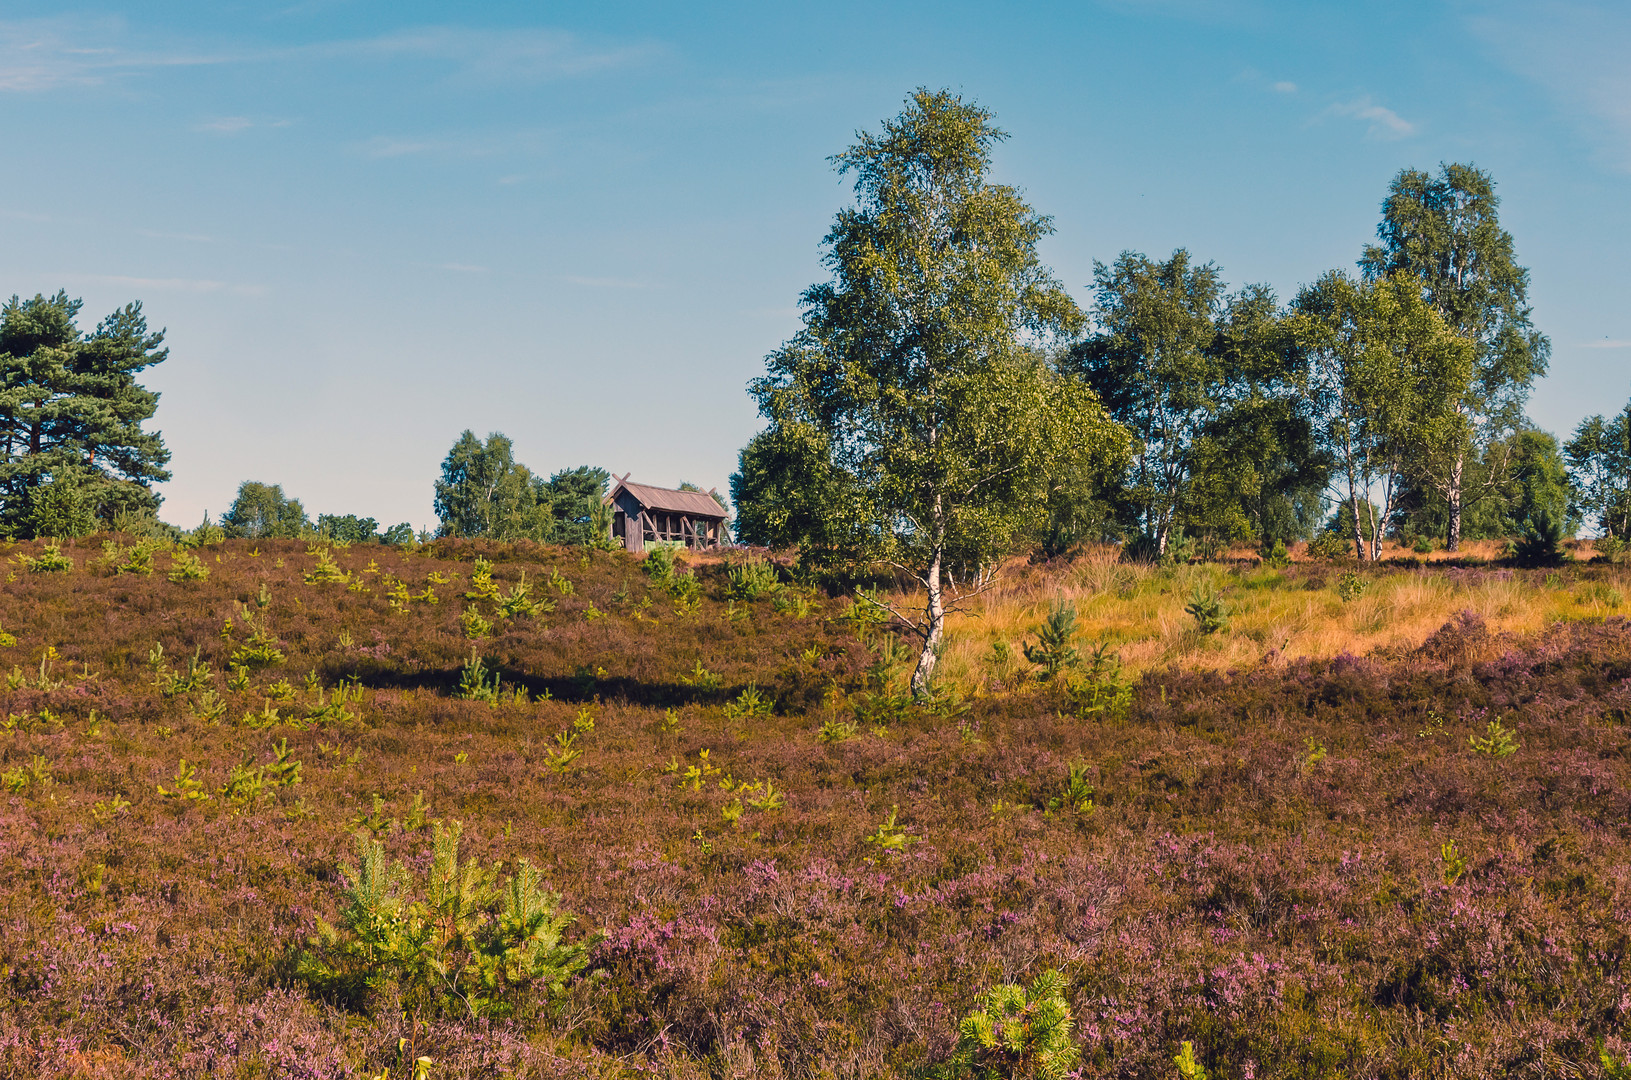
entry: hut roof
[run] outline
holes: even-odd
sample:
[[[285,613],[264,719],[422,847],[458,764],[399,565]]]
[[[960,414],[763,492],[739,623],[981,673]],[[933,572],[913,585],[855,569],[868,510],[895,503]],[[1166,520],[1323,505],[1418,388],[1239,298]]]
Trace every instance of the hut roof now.
[[[615,498],[620,490],[626,491],[646,509],[681,514],[695,519],[702,518],[722,521],[729,515],[709,493],[668,489],[633,483],[623,478],[615,484],[608,497],[609,501]]]

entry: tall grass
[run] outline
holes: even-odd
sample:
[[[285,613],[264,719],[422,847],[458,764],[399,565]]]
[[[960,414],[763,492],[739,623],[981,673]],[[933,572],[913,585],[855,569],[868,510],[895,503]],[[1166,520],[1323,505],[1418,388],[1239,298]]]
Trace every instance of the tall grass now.
[[[1631,593],[1631,575],[1622,567],[1576,565],[1554,572],[1446,565],[1442,553],[1419,566],[1298,563],[1279,571],[1246,561],[1166,567],[1117,563],[1114,549],[1097,549],[1068,564],[1033,565],[1014,559],[999,576],[997,585],[949,621],[941,677],[974,689],[989,685],[993,644],[1006,644],[1016,653],[1046,619],[1053,603],[1074,602],[1080,640],[1110,642],[1131,673],[1169,666],[1215,670],[1249,667],[1264,660],[1319,659],[1417,647],[1454,616],[1470,610],[1495,632],[1528,633],[1557,622],[1613,616]],[[1230,615],[1227,630],[1203,635],[1184,608],[1197,588],[1220,592]],[[1361,597],[1345,604],[1337,591],[1338,578],[1348,571],[1362,576],[1366,586]],[[1468,547],[1495,547],[1493,541]]]

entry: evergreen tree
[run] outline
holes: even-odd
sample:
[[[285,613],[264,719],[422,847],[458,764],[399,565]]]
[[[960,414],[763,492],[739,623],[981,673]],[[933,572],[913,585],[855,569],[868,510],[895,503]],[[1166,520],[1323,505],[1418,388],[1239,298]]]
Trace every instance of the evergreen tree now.
[[[118,514],[154,515],[161,499],[150,486],[169,479],[169,454],[159,434],[142,428],[155,413],[159,395],[139,385],[137,375],[166,358],[162,332],[150,333],[139,303],[131,303],[101,321],[92,333],[81,334],[76,321],[83,302],[60,291],[52,297],[11,298],[0,311],[0,528],[16,535],[38,535],[43,527],[84,529],[111,524]]]
[[[549,539],[557,543],[572,545],[589,545],[610,534],[610,509],[604,502],[611,474],[604,469],[586,465],[553,473],[547,483],[553,525]]]

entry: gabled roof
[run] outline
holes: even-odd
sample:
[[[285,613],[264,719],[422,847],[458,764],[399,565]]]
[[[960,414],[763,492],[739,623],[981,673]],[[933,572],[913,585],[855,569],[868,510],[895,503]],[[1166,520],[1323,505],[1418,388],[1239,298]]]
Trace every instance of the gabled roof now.
[[[696,519],[724,520],[728,516],[726,512],[712,496],[706,493],[662,488],[633,483],[625,479],[617,481],[607,499],[615,499],[619,491],[626,491],[646,509],[681,514]]]

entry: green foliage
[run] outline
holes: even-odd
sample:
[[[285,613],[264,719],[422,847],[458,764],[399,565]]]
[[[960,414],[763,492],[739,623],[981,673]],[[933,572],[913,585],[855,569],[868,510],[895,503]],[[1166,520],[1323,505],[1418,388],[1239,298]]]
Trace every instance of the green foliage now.
[[[1459,850],[1456,842],[1452,839],[1441,845],[1440,850],[1441,867],[1443,879],[1447,886],[1453,886],[1465,875],[1469,868],[1469,862],[1463,853]]]
[[[1600,414],[1583,419],[1563,448],[1571,483],[1570,513],[1587,519],[1607,536],[1622,541],[1631,540],[1631,403],[1619,413],[1606,419]]]
[[[1488,722],[1484,736],[1469,735],[1469,745],[1474,752],[1482,754],[1498,759],[1510,756],[1520,749],[1520,745],[1515,738],[1515,730],[1507,728],[1496,718]]]
[[[457,697],[464,700],[482,701],[494,706],[498,703],[500,679],[499,673],[494,671],[489,674],[485,661],[473,647],[469,658],[461,671]]]
[[[321,920],[310,948],[300,959],[296,974],[314,991],[352,1008],[366,1009],[393,997],[414,1013],[502,1018],[511,1015],[531,1000],[547,1001],[587,964],[584,944],[564,945],[562,936],[575,917],[559,910],[559,896],[543,891],[541,874],[525,859],[517,860],[515,871],[499,884],[497,870],[459,859],[462,825],[436,823],[432,865],[422,890],[401,863],[389,863],[382,843],[365,832],[357,834],[357,864],[342,866],[347,882],[338,927]]]
[[[1385,529],[1398,510],[1407,476],[1426,478],[1454,473],[1471,436],[1470,422],[1460,407],[1468,401],[1475,372],[1474,349],[1425,298],[1418,280],[1402,272],[1360,282],[1334,270],[1300,292],[1295,302],[1299,332],[1311,359],[1310,393],[1320,406],[1324,443],[1333,457],[1348,518],[1339,525],[1344,539],[1362,541],[1369,558],[1379,559]]]
[[[160,796],[185,802],[197,802],[208,801],[210,796],[204,789],[204,783],[196,777],[196,766],[181,758],[170,788],[157,784],[157,791]]]
[[[316,564],[313,569],[302,576],[306,584],[350,583],[350,576],[337,564],[328,547],[318,547],[307,552],[316,556]]]
[[[1448,548],[1458,549],[1467,458],[1476,454],[1475,435],[1505,432],[1519,427],[1523,402],[1534,379],[1547,371],[1550,341],[1533,328],[1527,295],[1528,271],[1517,264],[1512,236],[1500,226],[1493,178],[1470,164],[1444,164],[1436,175],[1412,168],[1401,169],[1390,186],[1378,231],[1379,244],[1366,247],[1360,265],[1368,282],[1407,277],[1412,295],[1420,296],[1438,316],[1448,333],[1468,347],[1468,377],[1440,380],[1429,388],[1439,407],[1471,422],[1443,425],[1425,441],[1434,445],[1416,456],[1410,469],[1424,484],[1439,491],[1452,507],[1448,524]]]
[[[1347,535],[1338,531],[1322,532],[1310,540],[1307,546],[1308,557],[1324,561],[1336,561],[1353,557],[1355,549],[1352,541]]]
[[[1339,577],[1337,585],[1337,593],[1342,602],[1346,604],[1363,596],[1369,585],[1369,579],[1353,571],[1346,571]]]
[[[54,782],[48,762],[43,756],[34,755],[30,762],[18,765],[0,774],[0,787],[12,795],[22,795],[32,791],[44,790],[52,786]]]
[[[863,843],[874,846],[882,852],[899,855],[909,845],[919,842],[921,838],[912,836],[897,821],[898,805],[893,805],[889,816],[880,824],[875,832],[863,837]]]
[[[198,556],[185,550],[178,550],[171,553],[171,565],[167,575],[168,580],[174,583],[205,580],[209,577],[210,571]]]
[[[1196,1057],[1192,1042],[1186,1040],[1181,1045],[1179,1052],[1173,1059],[1180,1080],[1208,1080],[1209,1074]]]
[[[1131,705],[1132,685],[1122,672],[1119,656],[1110,650],[1109,642],[1097,641],[1087,658],[1087,671],[1068,680],[1065,686],[1072,714],[1080,719],[1110,721],[1121,719]]]
[[[827,744],[832,744],[845,742],[857,735],[859,730],[858,725],[852,721],[844,721],[834,717],[828,717],[823,723],[817,734],[818,743]]]
[[[95,532],[98,524],[88,491],[74,471],[64,468],[53,478],[31,489],[26,496],[26,513],[21,530],[25,535],[75,538]]]
[[[550,598],[533,598],[531,594],[532,586],[526,579],[524,570],[519,580],[508,593],[500,593],[497,598],[500,613],[502,618],[530,618],[539,614],[553,611],[556,603]]]
[[[1080,655],[1072,643],[1075,636],[1077,614],[1074,602],[1059,600],[1054,603],[1047,618],[1037,632],[1037,642],[1023,645],[1024,655],[1027,661],[1043,668],[1043,676],[1049,678],[1057,677],[1061,672],[1080,663]]]
[[[493,628],[492,622],[484,617],[478,607],[474,603],[466,606],[460,617],[460,625],[465,637],[473,640],[477,640],[491,636]]]
[[[671,547],[662,543],[649,546],[641,563],[641,568],[655,587],[666,587],[673,578],[675,571],[675,550]]]
[[[44,545],[41,555],[37,557],[23,556],[24,565],[30,573],[69,573],[74,567],[74,560],[70,557],[62,554],[58,544],[53,543]]]
[[[149,333],[140,303],[129,304],[103,319],[92,333],[82,334],[75,323],[83,303],[60,291],[53,296],[13,297],[0,310],[0,434],[6,448],[0,467],[0,531],[17,536],[79,537],[111,523],[121,514],[152,515],[159,502],[150,485],[170,479],[169,455],[159,435],[141,429],[156,411],[158,396],[135,381],[140,372],[166,359],[162,333]]]
[[[280,643],[271,632],[265,614],[252,614],[245,608],[243,616],[244,625],[252,632],[246,642],[231,653],[230,664],[249,670],[260,670],[281,666],[285,661],[285,656],[279,647]]]
[[[1035,245],[1051,228],[1011,187],[986,182],[994,146],[1005,137],[985,110],[944,91],[918,90],[902,113],[834,159],[841,173],[855,173],[857,206],[840,213],[825,242],[832,278],[805,291],[802,330],[768,358],[768,373],[751,386],[769,430],[746,449],[733,488],[746,535],[763,530],[773,543],[797,543],[810,557],[850,562],[891,561],[918,578],[926,590],[913,692],[927,693],[944,627],[947,563],[989,568],[1044,509],[1053,478],[1085,461],[1124,453],[1126,438],[1083,385],[1056,372],[1044,349],[1079,329],[1083,318],[1064,288],[1042,267]],[[784,465],[812,482],[807,496],[766,474]],[[791,497],[787,509],[750,505],[772,493]]]
[[[731,564],[728,572],[730,597],[752,602],[775,592],[781,587],[775,564],[767,559],[750,557],[740,562]]]
[[[1512,558],[1517,565],[1525,567],[1549,567],[1561,565],[1569,561],[1569,556],[1562,546],[1564,527],[1563,519],[1553,516],[1549,511],[1541,510],[1533,516],[1525,533],[1517,539]]]
[[[1290,556],[1284,540],[1278,539],[1270,545],[1266,545],[1260,549],[1260,557],[1264,566],[1276,569],[1282,569],[1290,565]]]
[[[1091,769],[1084,763],[1071,766],[1064,789],[1057,795],[1049,799],[1047,805],[1049,810],[1066,812],[1079,815],[1092,813],[1094,809],[1093,796],[1096,788],[1087,780]]]
[[[973,1010],[959,1022],[957,1047],[939,1074],[946,1080],[1011,1080],[1022,1077],[1037,1080],[1066,1080],[1081,1055],[1072,1036],[1073,1017],[1065,997],[1066,981],[1057,971],[1049,970],[1038,976],[1028,989],[1016,983],[992,987],[979,998]]]
[[[280,485],[270,485],[255,481],[245,481],[240,486],[232,506],[223,517],[221,525],[228,536],[263,539],[298,538],[308,527],[307,517],[299,501],[286,497]]]
[[[360,517],[354,514],[340,515],[323,514],[318,516],[315,527],[316,534],[324,538],[343,545],[374,543],[403,543],[401,540],[392,541],[381,535],[378,521],[371,517]],[[393,527],[393,532],[406,528],[408,532],[407,540],[411,542],[412,536],[411,526],[400,525]]]
[[[1192,616],[1200,633],[1207,635],[1214,634],[1226,629],[1228,625],[1228,612],[1220,594],[1210,587],[1197,584],[1191,592],[1185,611]]]
[[[744,719],[762,715],[770,715],[774,710],[774,700],[760,693],[756,686],[750,683],[735,699],[724,706],[725,719]]]

